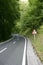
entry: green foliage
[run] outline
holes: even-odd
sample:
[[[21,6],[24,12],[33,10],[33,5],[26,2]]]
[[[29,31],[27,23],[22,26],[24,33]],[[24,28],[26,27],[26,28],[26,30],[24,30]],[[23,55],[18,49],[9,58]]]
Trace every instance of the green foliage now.
[[[20,28],[20,33],[21,33],[25,32],[26,28],[25,30],[26,27],[24,27],[24,23],[25,15],[27,15],[28,3],[29,2],[24,3],[26,2],[21,2],[20,0],[20,22],[19,20],[20,25],[19,28],[20,26],[19,30]]]
[[[16,30],[17,30],[22,34],[27,36],[30,31],[31,33],[33,29],[37,29],[36,30],[43,24],[43,1],[41,0],[29,0],[29,3],[20,2],[20,18],[19,25],[20,23],[19,27],[17,23]]]
[[[14,21],[19,18],[19,6],[17,5],[19,5],[18,1],[20,0],[0,0],[0,40],[5,40],[9,38],[11,36],[12,30],[13,27],[15,22]]]
[[[27,9],[27,13],[24,17],[24,20],[23,24],[24,22],[23,27],[27,29],[28,28],[30,28],[30,30],[36,29],[37,30],[40,26],[41,25],[43,24],[43,1],[37,0],[29,0],[29,8]]]

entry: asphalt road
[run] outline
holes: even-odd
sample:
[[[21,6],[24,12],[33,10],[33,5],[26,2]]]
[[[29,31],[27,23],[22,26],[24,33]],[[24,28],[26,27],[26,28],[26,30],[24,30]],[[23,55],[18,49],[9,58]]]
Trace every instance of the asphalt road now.
[[[17,38],[16,36],[14,39],[7,43],[0,45],[0,65],[22,65],[23,55],[24,50],[25,40],[24,38],[20,37]]]

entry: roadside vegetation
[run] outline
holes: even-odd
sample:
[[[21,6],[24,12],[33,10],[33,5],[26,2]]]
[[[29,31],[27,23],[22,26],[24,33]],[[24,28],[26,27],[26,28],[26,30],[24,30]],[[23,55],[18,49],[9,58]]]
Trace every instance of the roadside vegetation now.
[[[43,64],[43,25],[41,26],[40,27],[37,31],[38,32],[35,38],[35,42],[34,40],[34,36],[32,34],[28,35],[32,43],[33,47],[40,59]]]

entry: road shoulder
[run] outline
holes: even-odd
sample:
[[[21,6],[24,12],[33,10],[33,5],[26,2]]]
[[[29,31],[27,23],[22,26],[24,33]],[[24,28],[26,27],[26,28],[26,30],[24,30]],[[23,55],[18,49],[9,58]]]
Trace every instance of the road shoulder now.
[[[30,40],[28,38],[27,49],[27,59],[28,65],[43,65],[35,52],[33,48]]]

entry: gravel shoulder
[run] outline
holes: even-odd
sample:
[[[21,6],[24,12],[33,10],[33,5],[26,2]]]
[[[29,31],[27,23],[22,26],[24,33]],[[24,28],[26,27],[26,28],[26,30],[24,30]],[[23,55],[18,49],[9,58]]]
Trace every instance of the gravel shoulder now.
[[[30,40],[28,40],[27,49],[27,59],[28,65],[43,65],[40,60],[36,53],[35,52],[32,45]]]

